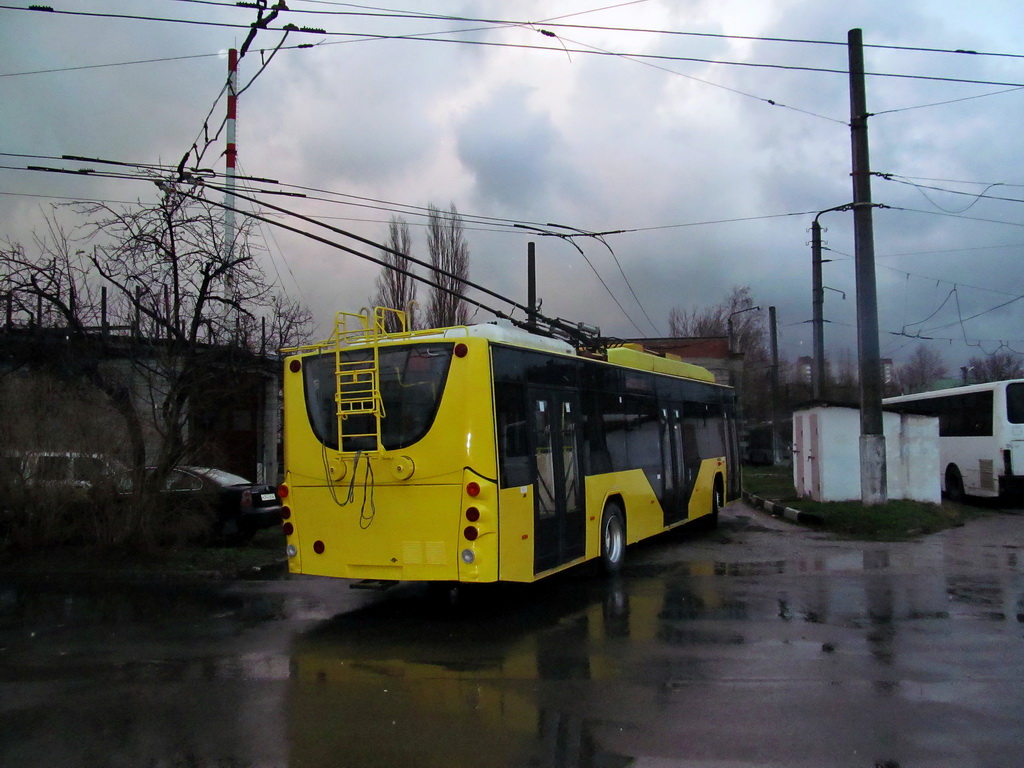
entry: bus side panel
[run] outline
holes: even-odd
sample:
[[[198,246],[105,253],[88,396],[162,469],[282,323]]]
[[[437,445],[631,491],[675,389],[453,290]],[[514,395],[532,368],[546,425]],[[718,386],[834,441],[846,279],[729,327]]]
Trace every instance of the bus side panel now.
[[[727,479],[725,475],[726,464],[724,456],[702,460],[689,502],[688,509],[688,520],[693,520],[708,514],[712,513],[712,495],[714,490],[715,474],[723,474],[723,484]]]
[[[623,471],[588,476],[586,480],[586,557],[590,559],[600,556],[600,524],[605,505],[609,497],[620,496],[625,508],[628,544],[664,531],[664,513],[645,473],[641,468]]]
[[[534,485],[528,485],[503,489],[499,491],[499,517],[500,579],[506,581],[530,582],[534,580]]]
[[[947,436],[939,438],[940,468],[940,478],[942,490],[946,492],[947,469],[952,465],[960,472],[964,490],[969,495],[980,497],[994,497],[998,495],[998,485],[995,474],[1002,471],[1002,461],[992,436]]]
[[[352,500],[345,505],[349,487],[344,483],[331,490],[324,487],[294,487],[289,498],[302,516],[295,521],[295,531],[289,541],[299,549],[298,556],[289,560],[292,572],[357,579],[405,580],[454,580],[458,578],[458,561],[461,530],[460,503],[462,491],[460,485],[366,486],[356,483]]]

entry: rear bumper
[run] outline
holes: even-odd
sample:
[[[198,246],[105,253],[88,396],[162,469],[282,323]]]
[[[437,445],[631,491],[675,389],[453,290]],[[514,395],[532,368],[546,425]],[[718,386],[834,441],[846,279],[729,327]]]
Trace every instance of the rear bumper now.
[[[240,515],[239,520],[240,527],[250,530],[259,530],[280,525],[282,521],[280,505],[271,507],[253,509]]]
[[[1024,476],[1018,475],[1004,475],[999,478],[999,492],[1000,496],[1012,497],[1019,498],[1024,497]]]

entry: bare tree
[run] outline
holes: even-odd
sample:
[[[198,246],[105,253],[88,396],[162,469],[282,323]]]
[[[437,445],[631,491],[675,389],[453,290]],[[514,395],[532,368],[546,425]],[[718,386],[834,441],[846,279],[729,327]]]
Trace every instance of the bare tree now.
[[[857,358],[850,347],[844,347],[835,354],[830,370],[831,375],[828,390],[829,398],[839,402],[857,402],[859,395],[858,383],[859,379]]]
[[[192,199],[192,189],[179,190],[165,186],[160,202],[147,206],[80,205],[72,208],[89,222],[70,234],[51,215],[46,234],[36,239],[36,253],[31,256],[17,244],[7,243],[0,254],[0,291],[16,298],[12,311],[39,324],[62,328],[69,338],[79,338],[90,352],[47,362],[68,379],[84,379],[103,394],[123,419],[130,462],[139,470],[147,463],[158,465],[157,480],[176,463],[196,457],[202,435],[194,419],[200,400],[206,413],[227,412],[237,400],[239,382],[246,376],[264,376],[267,370],[265,353],[304,340],[311,319],[308,310],[281,297],[267,281],[256,260],[248,222],[237,227],[234,243],[224,244],[223,216],[216,206]]]
[[[671,310],[669,320],[670,334],[679,337],[723,337],[728,335],[729,321],[731,315],[733,329],[732,340],[735,349],[747,355],[763,355],[767,360],[767,330],[763,313],[751,311],[755,306],[751,287],[734,287],[727,298],[717,304],[694,308],[688,310],[675,307]]]
[[[91,329],[103,327],[103,294],[92,263],[99,251],[85,251],[81,237],[74,237],[53,212],[45,218],[45,231],[34,233],[34,254],[17,243],[6,241],[0,251],[0,260],[3,270],[0,280],[9,303],[11,317],[16,321],[21,317],[32,328],[60,327],[70,335],[81,336]],[[143,418],[138,409],[131,378],[123,367],[102,366],[102,355],[69,355],[66,349],[53,348],[39,354],[31,362],[41,371],[69,380],[83,380],[101,392],[122,419],[129,458],[141,465],[145,463],[146,439]]]
[[[921,342],[914,350],[907,362],[896,367],[894,374],[894,380],[896,387],[901,394],[909,394],[927,391],[933,388],[936,381],[946,376],[947,372],[946,366],[940,354]]]
[[[410,258],[412,249],[409,225],[402,216],[392,216],[389,224],[388,249],[380,249],[380,258],[385,264],[376,280],[376,293],[371,303],[375,306],[385,307],[409,312],[409,323],[411,328],[417,328],[415,314],[416,281],[412,274],[413,264]],[[387,330],[392,331],[396,330],[397,320],[391,315],[386,315]]]
[[[1024,366],[1021,355],[1008,350],[998,351],[985,357],[973,357],[968,361],[965,372],[964,383],[973,382],[991,382],[1024,377]]]
[[[719,303],[690,309],[674,308],[670,311],[669,324],[671,335],[679,337],[728,337],[730,316],[732,320],[732,344],[734,349],[743,354],[742,381],[740,391],[743,403],[743,410],[748,418],[768,418],[771,410],[767,378],[770,362],[767,325],[762,312],[752,311],[755,306],[751,287],[733,287],[729,295]]]
[[[430,287],[428,304],[426,312],[426,327],[442,327],[467,324],[469,316],[468,308],[463,298],[465,283],[469,277],[469,249],[464,237],[463,223],[453,202],[448,212],[443,212],[432,204],[428,206],[428,247],[432,268],[432,279],[434,284]]]

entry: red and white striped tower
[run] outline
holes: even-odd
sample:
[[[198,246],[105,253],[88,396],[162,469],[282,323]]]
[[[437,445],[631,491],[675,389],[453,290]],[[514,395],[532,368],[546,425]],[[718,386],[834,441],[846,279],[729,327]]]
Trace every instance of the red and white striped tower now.
[[[226,134],[226,146],[225,157],[226,161],[225,182],[226,191],[225,204],[227,208],[225,215],[225,247],[229,253],[233,249],[234,231],[234,213],[233,208],[235,204],[236,146],[235,127],[237,103],[237,78],[238,50],[231,48],[228,53],[228,88]]]

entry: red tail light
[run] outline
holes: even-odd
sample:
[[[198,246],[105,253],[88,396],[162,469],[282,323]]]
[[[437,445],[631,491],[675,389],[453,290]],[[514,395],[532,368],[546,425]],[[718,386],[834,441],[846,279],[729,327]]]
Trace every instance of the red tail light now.
[[[283,499],[287,497],[289,492],[288,486],[283,483],[278,487],[278,492],[279,498],[283,500]]]
[[[471,497],[475,497],[479,495],[481,489],[478,483],[474,481],[472,481],[467,484],[466,489],[466,493]]]
[[[246,490],[242,491],[241,502],[241,507],[248,507],[252,506],[252,495],[251,490]]]
[[[480,510],[476,507],[468,507],[465,514],[466,518],[469,522],[477,522],[480,518]]]
[[[464,536],[468,541],[472,541],[476,540],[479,534],[478,529],[473,526],[467,526],[464,530]]]

